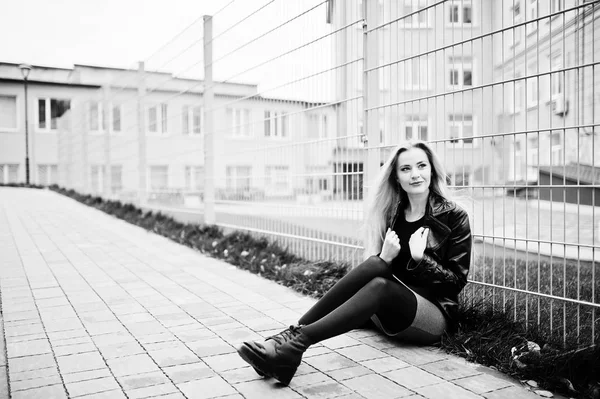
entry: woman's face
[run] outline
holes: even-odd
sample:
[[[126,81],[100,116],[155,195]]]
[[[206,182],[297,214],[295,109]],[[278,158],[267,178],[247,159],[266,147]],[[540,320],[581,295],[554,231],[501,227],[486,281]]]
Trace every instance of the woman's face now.
[[[399,154],[397,162],[396,171],[398,180],[403,190],[409,195],[415,195],[428,193],[431,179],[431,165],[426,153],[421,148],[413,147]]]

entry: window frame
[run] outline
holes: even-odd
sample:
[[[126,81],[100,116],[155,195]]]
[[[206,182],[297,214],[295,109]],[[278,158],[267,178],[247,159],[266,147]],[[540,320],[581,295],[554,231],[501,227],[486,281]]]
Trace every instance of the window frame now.
[[[452,138],[448,134],[449,144],[458,148],[475,148],[479,146],[478,141],[476,138],[476,123],[475,116],[471,114],[449,114],[447,117],[449,131],[454,125],[458,127],[459,136]],[[471,124],[472,135],[468,137],[464,137],[464,128],[467,124]],[[465,138],[471,138],[471,142],[464,143]],[[471,116],[470,120],[464,120],[466,116]],[[453,119],[449,120],[451,116]],[[457,142],[453,142],[454,139]]]
[[[290,116],[288,111],[270,110],[264,110],[263,131],[263,138],[278,140],[291,140],[291,131]],[[267,125],[269,128],[269,135],[267,135]],[[268,112],[269,117],[266,116]]]
[[[182,110],[182,122],[185,129],[182,128],[182,135],[189,137],[199,137],[203,136],[204,130],[204,107],[200,105],[183,105]],[[200,121],[198,127],[195,123],[195,118],[196,114],[198,116]],[[196,126],[198,128],[199,132],[196,132]]]
[[[185,165],[184,178],[185,184],[185,188],[186,192],[190,193],[197,192],[204,192],[204,177],[197,182],[196,175],[199,172],[203,177],[205,172],[203,165]]]
[[[474,87],[475,83],[474,69],[473,67],[475,60],[470,56],[466,56],[462,57],[451,57],[448,61],[447,75],[449,78],[452,71],[456,71],[458,80],[456,85],[452,85],[450,81],[447,84],[448,89],[453,90],[461,90],[465,88],[470,88]],[[465,81],[464,77],[465,71],[470,71],[471,75],[471,84],[467,87],[464,82]]]
[[[36,104],[34,113],[35,121],[35,132],[44,133],[58,133],[58,123],[56,128],[52,128],[52,100],[57,101],[67,101],[69,104],[69,109],[70,109],[72,100],[69,98],[40,97],[39,97],[35,97],[35,104]],[[44,100],[45,106],[45,119],[46,127],[42,128],[40,126],[40,119],[39,106],[40,100]]]
[[[58,184],[58,164],[36,164],[36,180],[37,184],[44,185],[48,186],[54,184]],[[41,166],[45,168],[44,178],[42,182],[40,171]],[[51,177],[53,176],[57,177],[54,179]],[[54,168],[54,174],[52,173]]]
[[[422,57],[414,57],[407,61],[402,63],[403,69],[401,72],[403,77],[407,79],[403,80],[404,83],[404,90],[409,91],[429,91],[432,84],[431,75],[430,61],[428,57],[425,57],[425,62],[426,70],[423,75],[424,75],[424,83],[422,80],[423,78],[420,74],[417,84],[414,84],[413,68],[414,66],[413,62],[416,60],[418,61],[418,70],[422,71],[421,67],[422,63]]]
[[[404,139],[407,140],[416,139],[426,141],[429,139],[429,129],[430,121],[428,117],[420,115],[411,114],[406,116],[402,127]],[[427,130],[427,139],[422,139],[421,132],[421,127],[425,127]],[[412,137],[409,139],[406,134],[406,127],[410,127],[412,131]],[[415,131],[417,136],[415,139]]]
[[[169,136],[170,134],[168,127],[169,127],[168,120],[168,103],[155,103],[155,104],[146,106],[146,110],[145,114],[146,120],[145,131],[146,129],[146,135],[153,136]],[[156,119],[155,123],[156,127],[156,131],[150,131],[150,113],[151,109],[156,109]]]
[[[419,11],[422,7],[427,5],[426,0],[404,0],[403,5],[402,3],[404,15],[407,15],[406,11],[407,7],[411,9],[410,14],[418,10],[417,14],[412,15],[410,18],[404,18],[404,24],[401,28],[412,29],[425,29],[431,27],[429,13],[428,11]],[[425,22],[418,22],[420,14],[425,16]],[[418,23],[414,24],[415,17]],[[410,23],[406,22],[410,20]],[[416,1],[416,4],[413,3]]]
[[[16,94],[12,94],[6,93],[8,94],[0,94],[0,97],[14,98],[15,104],[15,127],[1,126],[0,124],[0,131],[5,132],[18,132],[20,129],[20,115],[19,98],[20,96]]]
[[[276,165],[265,165],[265,192],[271,195],[275,195],[288,194],[290,191],[292,186],[292,182],[290,170],[290,165],[283,165],[280,164]],[[278,183],[279,184],[283,182],[286,187],[278,187]],[[277,173],[279,169],[283,170],[284,172],[282,175]]]
[[[537,60],[530,60],[526,66],[527,70],[526,89],[527,93],[526,97],[527,109],[531,109],[537,107],[539,103],[539,88],[540,88],[538,76],[530,77],[528,76],[538,74],[538,64]]]
[[[148,165],[147,182],[147,192],[164,192],[169,190],[169,165],[161,164],[155,165]],[[164,175],[166,178],[165,186],[160,188],[154,188],[152,185],[152,172],[153,168],[165,168],[166,172]]]
[[[468,28],[476,26],[475,21],[474,2],[471,0],[451,0],[447,2],[445,16],[444,18],[446,27],[451,28],[460,27],[464,27]],[[471,22],[464,22],[464,13],[466,7],[470,7],[471,17]],[[457,22],[451,21],[451,13],[453,8],[457,8]]]
[[[526,21],[537,19],[539,16],[539,0],[524,0],[526,3]],[[525,29],[526,35],[529,36],[537,32],[538,28],[539,21],[535,21],[526,24]]]

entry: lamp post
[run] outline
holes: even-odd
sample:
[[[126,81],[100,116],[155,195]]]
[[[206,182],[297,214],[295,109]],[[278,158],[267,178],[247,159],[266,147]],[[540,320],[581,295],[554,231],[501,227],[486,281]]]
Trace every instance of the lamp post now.
[[[32,69],[32,66],[28,64],[20,64],[19,68],[24,79],[25,101],[25,144],[26,156],[25,160],[26,176],[26,184],[29,185],[30,183],[29,152],[28,135],[28,90],[28,77]]]

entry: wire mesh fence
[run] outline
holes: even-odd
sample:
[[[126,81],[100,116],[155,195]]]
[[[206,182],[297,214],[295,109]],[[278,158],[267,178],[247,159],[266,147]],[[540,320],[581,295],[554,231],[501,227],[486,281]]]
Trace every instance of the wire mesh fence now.
[[[598,343],[600,295],[598,291],[600,170],[597,116],[600,111],[598,60],[600,1],[472,0],[418,0],[280,1],[225,2],[214,15],[199,18],[143,62],[126,70],[75,66],[81,84],[39,92],[35,103],[36,145],[56,154],[55,160],[36,158],[34,172],[37,180],[169,212],[183,220],[204,222],[267,237],[308,260],[328,259],[356,265],[363,259],[361,230],[365,196],[381,164],[400,141],[417,138],[428,141],[440,155],[458,200],[469,211],[476,244],[465,301],[482,302],[567,343]],[[17,172],[13,164],[0,165],[0,178],[7,180]]]

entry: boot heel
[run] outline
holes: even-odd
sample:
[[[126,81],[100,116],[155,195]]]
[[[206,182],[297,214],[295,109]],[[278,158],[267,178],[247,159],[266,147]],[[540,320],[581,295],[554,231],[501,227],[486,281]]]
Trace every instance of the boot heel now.
[[[279,381],[282,384],[286,386],[289,385],[290,382],[294,376],[297,370],[297,367],[278,367],[277,370],[272,373],[272,377]]]

